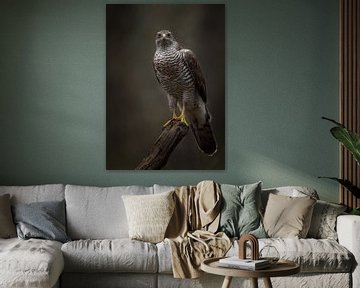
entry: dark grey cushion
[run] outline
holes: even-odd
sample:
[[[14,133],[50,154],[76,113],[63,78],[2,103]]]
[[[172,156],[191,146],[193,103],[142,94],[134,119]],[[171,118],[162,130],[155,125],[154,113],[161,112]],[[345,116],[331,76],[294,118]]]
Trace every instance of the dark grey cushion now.
[[[261,182],[240,186],[224,184],[221,185],[222,197],[223,197],[219,229],[218,230],[226,233],[230,237],[239,237],[244,234],[250,233],[259,238],[266,238],[266,234],[262,224],[260,213],[260,204]]]
[[[59,241],[64,243],[71,240],[66,234],[65,221],[65,201],[51,201],[47,202],[37,202],[26,204],[15,204],[12,208],[14,220],[17,229],[18,237],[24,239],[36,238]]]

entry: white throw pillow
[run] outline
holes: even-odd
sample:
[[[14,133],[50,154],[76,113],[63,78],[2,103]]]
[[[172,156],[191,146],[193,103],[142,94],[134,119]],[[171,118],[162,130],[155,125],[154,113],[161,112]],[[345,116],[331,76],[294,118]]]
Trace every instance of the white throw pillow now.
[[[126,212],[129,229],[129,238],[154,243],[161,242],[164,238],[165,233],[173,213],[175,205],[175,202],[173,196],[174,191],[152,195],[126,195],[122,196]]]

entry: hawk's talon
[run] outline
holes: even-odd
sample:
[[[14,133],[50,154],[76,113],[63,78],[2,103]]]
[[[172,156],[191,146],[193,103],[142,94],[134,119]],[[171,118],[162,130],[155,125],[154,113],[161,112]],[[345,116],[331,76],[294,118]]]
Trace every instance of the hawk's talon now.
[[[173,117],[169,120],[163,125],[164,128],[171,124],[172,121],[179,121],[183,123],[187,126],[189,126],[189,125],[183,113],[182,113],[178,116],[176,116],[176,113],[173,113]]]
[[[172,118],[183,123],[187,126],[189,126],[189,125],[186,119],[184,114],[182,112],[180,115],[174,118]]]

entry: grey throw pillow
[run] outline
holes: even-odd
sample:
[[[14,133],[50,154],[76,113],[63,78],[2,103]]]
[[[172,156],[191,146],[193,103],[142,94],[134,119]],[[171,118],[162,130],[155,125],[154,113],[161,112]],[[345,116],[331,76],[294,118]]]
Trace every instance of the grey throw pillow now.
[[[8,193],[4,195],[0,196],[0,238],[11,238],[16,237],[16,231],[12,216],[11,211],[10,197]]]
[[[336,220],[338,216],[346,211],[347,207],[343,205],[336,204],[318,200],[315,205],[312,217],[310,228],[308,234],[308,238],[323,239],[328,239],[337,240],[336,224]]]
[[[252,234],[258,238],[265,238],[266,234],[262,224],[261,217],[259,212],[260,208],[260,204],[261,182],[240,186],[224,184],[220,185],[223,199],[218,232],[219,231],[225,232],[230,237],[239,237],[244,234]]]
[[[47,202],[36,202],[28,204],[17,204],[13,206],[13,214],[17,229],[18,237],[24,239],[36,238],[59,241],[64,243],[70,240],[65,231],[65,201],[49,201]]]

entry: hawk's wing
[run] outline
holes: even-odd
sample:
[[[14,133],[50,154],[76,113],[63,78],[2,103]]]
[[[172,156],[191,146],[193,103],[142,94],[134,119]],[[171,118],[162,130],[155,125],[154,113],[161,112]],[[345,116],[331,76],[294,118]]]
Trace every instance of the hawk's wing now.
[[[204,102],[205,104],[207,100],[206,86],[204,77],[201,70],[200,65],[195,55],[191,50],[185,49],[181,49],[180,52],[182,53],[184,62],[188,68],[191,72],[195,83],[195,87]]]

